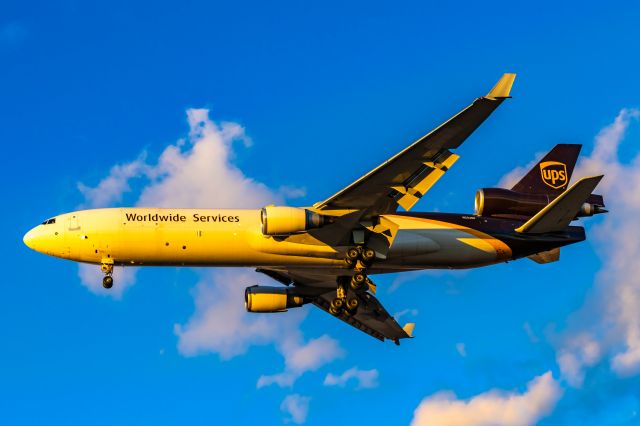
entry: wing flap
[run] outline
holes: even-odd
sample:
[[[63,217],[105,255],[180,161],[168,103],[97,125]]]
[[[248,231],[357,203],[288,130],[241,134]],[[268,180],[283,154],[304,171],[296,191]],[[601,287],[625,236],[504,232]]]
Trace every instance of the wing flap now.
[[[459,158],[459,156],[448,151],[439,157],[444,157],[444,160],[438,157],[437,162],[433,161],[424,162],[422,167],[403,185],[391,187],[398,193],[395,197],[396,202],[408,212],[446,172]]]

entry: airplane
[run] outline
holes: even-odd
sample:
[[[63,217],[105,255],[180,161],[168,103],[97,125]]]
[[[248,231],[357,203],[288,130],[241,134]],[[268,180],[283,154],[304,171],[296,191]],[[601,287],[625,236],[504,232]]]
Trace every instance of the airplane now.
[[[245,305],[248,312],[273,313],[312,304],[381,341],[388,339],[398,344],[401,339],[413,337],[414,323],[399,325],[375,297],[376,287],[371,277],[377,274],[430,269],[458,269],[479,267],[524,258],[540,263],[557,262],[561,247],[586,240],[584,227],[570,225],[576,219],[606,212],[603,197],[592,193],[603,176],[584,177],[567,189],[581,146],[576,144],[558,144],[512,188],[483,188],[476,192],[474,214],[410,212],[412,208],[460,157],[453,152],[509,97],[516,74],[504,74],[486,96],[479,98],[441,125],[334,195],[311,206],[297,207],[269,205],[261,209],[197,209],[144,207],[91,209],[63,214],[48,219],[25,234],[24,243],[33,250],[64,259],[100,265],[105,289],[113,287],[113,266],[248,266],[278,282],[281,286],[250,286],[245,289]]]

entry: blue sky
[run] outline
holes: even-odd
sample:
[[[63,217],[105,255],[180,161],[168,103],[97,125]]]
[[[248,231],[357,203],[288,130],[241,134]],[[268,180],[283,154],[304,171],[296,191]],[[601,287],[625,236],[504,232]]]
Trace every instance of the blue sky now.
[[[333,419],[357,423],[409,424],[422,400],[432,422],[444,415],[435,395],[449,390],[450,406],[461,416],[473,414],[473,401],[486,403],[499,415],[510,392],[529,405],[528,383],[542,377],[548,392],[544,413],[524,420],[503,419],[503,424],[637,424],[640,405],[635,308],[640,306],[640,284],[633,260],[640,250],[635,243],[638,177],[640,81],[637,77],[640,6],[634,2],[437,3],[327,2],[195,2],[24,2],[4,1],[0,15],[0,135],[5,151],[1,172],[4,184],[2,297],[0,301],[0,423],[7,424],[237,424],[327,423]],[[215,326],[190,348],[184,331],[197,329],[202,312],[222,317],[225,291],[270,280],[243,270],[225,272],[169,268],[139,270],[119,298],[106,296],[87,283],[89,270],[79,272],[76,264],[36,254],[22,244],[22,234],[43,219],[94,202],[78,185],[95,188],[120,165],[138,165],[109,205],[133,205],[141,199],[157,199],[162,183],[143,174],[144,167],[162,170],[161,154],[175,145],[187,159],[200,137],[190,137],[186,111],[196,111],[206,123],[238,123],[245,131],[219,145],[227,157],[211,166],[220,168],[189,182],[189,192],[200,186],[216,208],[231,178],[241,177],[248,194],[303,205],[323,200],[487,92],[504,71],[519,74],[510,99],[457,151],[462,158],[415,209],[472,212],[475,189],[497,184],[504,175],[560,142],[583,143],[586,160],[576,173],[601,170],[611,178],[602,186],[612,214],[586,221],[589,241],[563,250],[561,262],[544,266],[525,260],[461,273],[436,273],[378,277],[379,295],[391,313],[409,310],[403,320],[416,320],[416,338],[401,345],[382,344],[311,308],[261,320],[274,333],[291,332],[297,349],[325,347],[325,359],[296,371],[287,344],[270,334],[247,337],[236,351],[216,343]],[[343,387],[324,384],[329,374],[338,376],[355,367],[376,377],[368,382],[348,381]],[[257,386],[260,377],[284,372],[297,375],[291,386]],[[600,152],[619,142],[619,157]],[[257,324],[243,317],[235,324]]]

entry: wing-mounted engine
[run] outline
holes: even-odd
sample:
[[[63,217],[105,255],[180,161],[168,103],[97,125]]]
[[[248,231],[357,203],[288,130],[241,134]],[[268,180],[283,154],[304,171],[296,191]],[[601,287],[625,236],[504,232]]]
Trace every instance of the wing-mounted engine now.
[[[261,211],[262,234],[272,236],[281,235],[287,235],[304,232],[313,229],[322,227],[324,225],[332,222],[333,218],[329,216],[322,215],[308,209],[292,207],[278,206],[266,206]]]
[[[302,306],[313,300],[302,295],[295,291],[295,288],[272,287],[264,286],[252,286],[245,289],[245,307],[248,312],[259,312],[263,313],[274,312],[284,312],[288,309]]]
[[[520,219],[524,217],[532,217],[554,200],[557,197],[547,194],[523,193],[501,188],[482,188],[477,191],[475,197],[475,214],[479,216],[486,216],[508,218]],[[606,212],[602,195],[592,194],[582,206],[576,217],[584,217]]]

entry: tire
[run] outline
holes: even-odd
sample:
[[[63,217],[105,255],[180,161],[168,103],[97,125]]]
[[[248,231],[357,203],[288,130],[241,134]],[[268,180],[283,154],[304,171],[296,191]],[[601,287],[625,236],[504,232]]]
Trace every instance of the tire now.
[[[367,248],[363,250],[362,257],[363,261],[367,262],[368,263],[374,260],[375,256],[375,252],[374,250],[370,248]]]
[[[103,280],[102,284],[105,289],[109,289],[112,288],[113,284],[113,278],[110,276],[105,276],[103,279]]]
[[[359,301],[357,297],[353,297],[349,299],[348,299],[346,304],[346,308],[350,311],[354,312],[358,307],[359,305]]]
[[[338,311],[342,309],[344,305],[344,303],[342,299],[336,298],[331,303],[331,308],[334,308],[334,310],[338,310]]]
[[[346,255],[347,259],[351,259],[355,261],[359,256],[360,254],[358,249],[354,247],[348,249]]]

